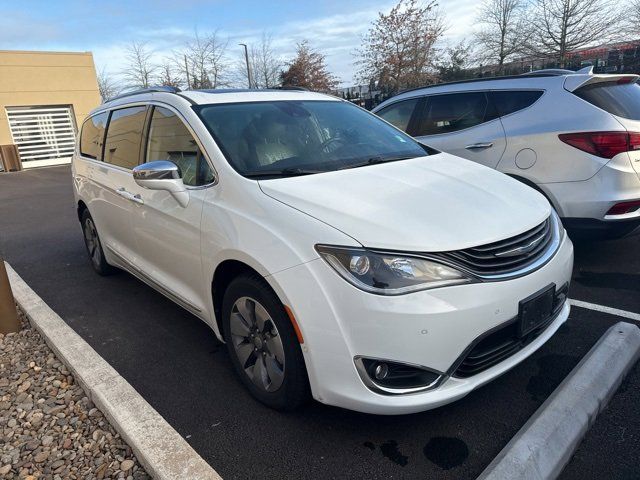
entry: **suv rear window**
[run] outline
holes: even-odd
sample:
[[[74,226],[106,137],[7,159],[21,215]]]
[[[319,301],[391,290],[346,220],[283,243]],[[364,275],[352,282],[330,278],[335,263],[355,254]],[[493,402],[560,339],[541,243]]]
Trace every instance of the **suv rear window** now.
[[[574,92],[577,96],[590,103],[612,114],[625,118],[635,120],[640,120],[640,86],[637,82],[633,83],[619,84],[616,82],[603,82],[585,86]]]
[[[493,91],[489,92],[491,100],[499,116],[504,116],[526,108],[530,106],[538,100],[542,96],[543,91],[524,90],[520,91],[514,90],[510,90],[506,91]]]

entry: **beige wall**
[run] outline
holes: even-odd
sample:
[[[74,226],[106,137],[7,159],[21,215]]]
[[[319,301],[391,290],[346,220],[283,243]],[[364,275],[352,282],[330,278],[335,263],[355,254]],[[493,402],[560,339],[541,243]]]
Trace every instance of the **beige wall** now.
[[[22,51],[0,51],[0,145],[12,143],[5,107],[10,106],[51,105],[72,105],[78,129],[87,114],[101,102],[97,84],[96,73],[92,54],[88,52],[44,52]]]

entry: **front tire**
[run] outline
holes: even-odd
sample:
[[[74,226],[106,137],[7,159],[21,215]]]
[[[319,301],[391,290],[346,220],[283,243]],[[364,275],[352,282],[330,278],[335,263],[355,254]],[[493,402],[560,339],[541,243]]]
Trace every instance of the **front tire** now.
[[[292,410],[304,404],[309,399],[309,385],[302,352],[292,325],[281,302],[262,278],[256,275],[242,275],[232,281],[225,292],[222,309],[224,336],[228,351],[235,369],[241,380],[254,397],[267,406],[280,410]]]
[[[82,212],[81,218],[81,222],[86,249],[93,268],[99,275],[104,276],[110,275],[115,273],[119,270],[107,263],[99,236],[96,228],[95,223],[87,209]]]

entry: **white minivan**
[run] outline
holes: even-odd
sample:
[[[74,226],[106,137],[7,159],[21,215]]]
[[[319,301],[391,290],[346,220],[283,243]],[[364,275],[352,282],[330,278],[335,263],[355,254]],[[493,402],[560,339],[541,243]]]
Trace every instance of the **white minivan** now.
[[[369,413],[396,414],[422,411],[456,400],[515,366],[546,342],[569,316],[567,293],[573,265],[573,247],[553,209],[542,195],[499,172],[445,153],[435,153],[365,110],[333,97],[304,91],[183,91],[160,87],[122,96],[95,109],[83,124],[72,166],[74,193],[92,267],[102,275],[125,269],[206,322],[226,345],[240,379],[257,399],[273,408],[292,409],[311,396],[324,403]]]

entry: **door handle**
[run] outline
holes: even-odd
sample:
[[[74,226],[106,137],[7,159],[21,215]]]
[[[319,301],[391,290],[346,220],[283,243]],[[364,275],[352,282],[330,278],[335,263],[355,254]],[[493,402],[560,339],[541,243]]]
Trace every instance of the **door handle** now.
[[[494,145],[493,144],[492,142],[478,142],[480,143],[471,144],[466,146],[465,148],[469,150],[477,150],[490,148]]]
[[[139,204],[144,204],[144,202],[142,198],[139,194],[134,194],[127,191],[124,187],[121,187],[116,190],[117,194],[122,197]]]

